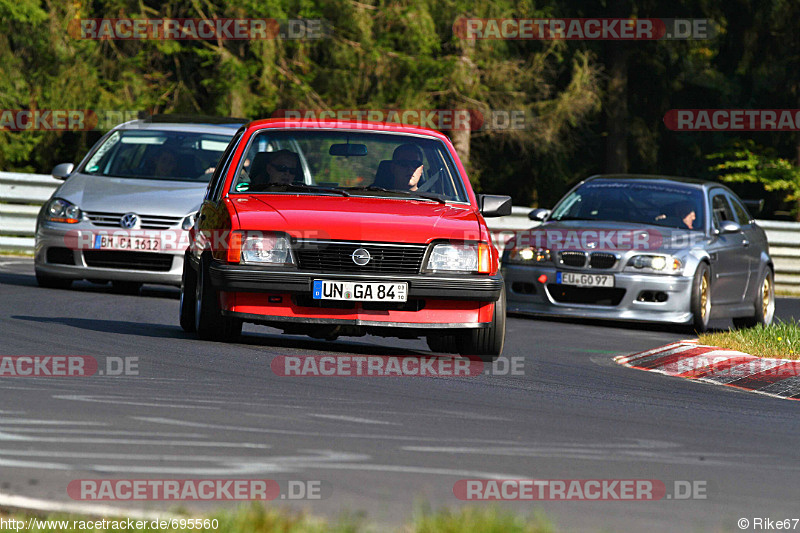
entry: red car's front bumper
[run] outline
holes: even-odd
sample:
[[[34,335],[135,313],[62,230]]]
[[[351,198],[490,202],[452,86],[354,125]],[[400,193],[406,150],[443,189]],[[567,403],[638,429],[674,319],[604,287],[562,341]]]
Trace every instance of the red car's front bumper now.
[[[247,321],[267,323],[280,322],[366,326],[401,327],[426,329],[435,328],[478,328],[488,326],[491,321],[495,302],[499,298],[503,283],[501,275],[418,275],[404,276],[380,274],[325,274],[214,262],[209,269],[211,283],[220,293],[220,305],[224,314],[241,318]],[[401,304],[387,304],[368,302],[319,301],[311,299],[313,279],[326,279],[354,281],[408,282],[408,302]]]

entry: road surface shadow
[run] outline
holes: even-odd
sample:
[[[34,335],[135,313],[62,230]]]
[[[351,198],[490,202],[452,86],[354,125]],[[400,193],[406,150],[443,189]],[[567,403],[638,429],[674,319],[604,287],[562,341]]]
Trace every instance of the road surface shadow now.
[[[319,340],[304,336],[262,333],[256,333],[245,331],[238,341],[229,343],[218,343],[227,346],[239,345],[277,349],[285,348],[294,351],[313,351],[329,353],[349,353],[369,355],[418,356],[422,355],[431,356],[430,351],[390,347],[344,340],[330,341]],[[67,317],[44,317],[17,315],[11,315],[11,319],[50,324],[59,324],[80,329],[105,333],[112,333],[144,337],[184,339],[207,343],[214,341],[200,341],[192,334],[186,333],[178,326],[153,323],[145,323],[124,321]],[[448,354],[434,354],[448,357]]]

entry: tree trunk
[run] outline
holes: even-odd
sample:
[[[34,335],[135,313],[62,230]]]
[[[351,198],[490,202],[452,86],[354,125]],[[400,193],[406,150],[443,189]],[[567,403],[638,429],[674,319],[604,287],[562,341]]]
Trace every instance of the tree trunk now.
[[[623,42],[608,42],[607,48],[608,84],[607,88],[606,111],[608,133],[606,151],[606,173],[628,173],[628,164],[627,140],[628,134],[628,116],[627,93],[628,77],[627,50]]]
[[[463,165],[467,167],[470,155],[470,135],[471,131],[469,127],[470,123],[470,117],[467,117],[466,120],[461,123],[467,127],[454,129],[449,132],[455,149]]]

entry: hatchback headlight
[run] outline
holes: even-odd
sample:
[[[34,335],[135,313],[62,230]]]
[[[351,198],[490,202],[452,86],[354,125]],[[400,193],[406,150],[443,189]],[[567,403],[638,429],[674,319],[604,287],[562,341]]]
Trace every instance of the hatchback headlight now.
[[[182,221],[181,228],[186,231],[190,230],[194,226],[196,219],[196,213],[193,213],[186,216]]]
[[[485,242],[478,244],[438,244],[433,247],[426,266],[426,270],[431,271],[468,272],[489,273],[491,269],[490,261],[491,255],[489,247]]]
[[[45,209],[45,218],[47,221],[73,224],[80,222],[83,217],[82,211],[75,205],[65,200],[56,198],[49,201]]]
[[[682,261],[671,256],[649,255],[636,255],[628,261],[627,266],[637,270],[645,270],[658,273],[671,274],[681,271],[683,267]]]
[[[281,265],[294,264],[289,237],[284,234],[278,234],[254,232],[246,232],[241,239],[241,263],[255,263]]]

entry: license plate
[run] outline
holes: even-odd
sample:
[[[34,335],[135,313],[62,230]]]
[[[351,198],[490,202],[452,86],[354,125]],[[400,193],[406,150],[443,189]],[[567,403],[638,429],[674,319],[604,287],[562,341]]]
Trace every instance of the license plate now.
[[[583,274],[581,273],[558,272],[556,279],[557,283],[561,284],[588,287],[614,287],[614,275]]]
[[[328,300],[372,301],[407,302],[407,283],[354,282],[346,282],[323,280],[313,280],[313,299]]]
[[[98,249],[130,250],[135,251],[152,251],[156,252],[161,250],[160,240],[156,238],[137,237],[110,235],[96,235],[93,248]]]

